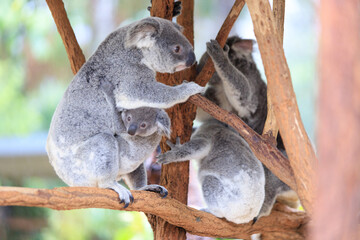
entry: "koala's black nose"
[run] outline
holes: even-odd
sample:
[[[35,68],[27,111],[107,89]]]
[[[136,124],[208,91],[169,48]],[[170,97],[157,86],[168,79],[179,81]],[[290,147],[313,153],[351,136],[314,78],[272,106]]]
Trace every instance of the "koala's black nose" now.
[[[131,124],[128,129],[128,131],[127,129],[128,134],[133,135],[131,136],[135,135],[137,129],[137,125],[133,124]]]
[[[190,52],[186,61],[186,67],[189,67],[193,65],[196,59],[195,55],[193,51],[190,51]]]

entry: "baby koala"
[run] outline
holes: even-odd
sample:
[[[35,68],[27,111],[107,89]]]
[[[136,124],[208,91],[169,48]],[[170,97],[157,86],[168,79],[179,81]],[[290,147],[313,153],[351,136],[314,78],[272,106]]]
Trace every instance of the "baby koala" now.
[[[71,151],[63,151],[55,146],[53,140],[50,135],[47,147],[50,161],[57,174],[64,182],[70,186],[79,186],[109,188],[117,192],[121,201],[125,203],[125,208],[134,200],[130,191],[117,182],[123,178],[131,189],[151,191],[160,193],[161,196],[166,197],[168,192],[164,187],[157,185],[146,185],[146,171],[143,163],[157,147],[163,135],[170,136],[170,120],[166,112],[161,109],[143,107],[129,110],[123,110],[120,117],[121,121],[116,134],[112,135],[105,133],[100,133],[72,148]],[[49,151],[49,149],[54,149],[57,151]]]
[[[264,201],[265,195],[265,180],[264,169],[260,161],[255,157],[247,143],[235,130],[223,123],[215,119],[207,119],[193,134],[190,141],[180,145],[178,140],[176,144],[168,143],[172,150],[158,156],[158,162],[164,164],[195,159],[199,161],[198,177],[202,187],[203,196],[208,207],[207,211],[218,217],[224,217],[228,220],[238,224],[248,222],[257,217]]]

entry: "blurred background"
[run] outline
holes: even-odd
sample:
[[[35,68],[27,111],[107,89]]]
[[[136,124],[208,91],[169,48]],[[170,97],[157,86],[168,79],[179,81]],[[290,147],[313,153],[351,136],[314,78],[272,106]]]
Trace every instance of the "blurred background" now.
[[[38,188],[51,188],[66,185],[58,179],[48,161],[45,150],[46,138],[52,115],[57,104],[73,76],[64,47],[49,10],[44,0],[2,0],[0,10],[0,186],[20,186]],[[94,209],[63,211],[55,211],[47,209],[19,207],[0,207],[0,239],[67,239],[71,240],[92,239],[152,239],[152,232],[144,214],[133,212],[122,212],[110,210]],[[306,0],[286,1],[284,40],[284,48],[291,74],[303,122],[311,140],[314,142],[315,103],[317,89],[316,62],[318,35],[316,12],[316,1]],[[74,1],[64,0],[66,10],[79,43],[87,59],[101,42],[113,29],[150,15],[146,9],[150,1],[144,0],[80,0]],[[195,52],[198,60],[205,50],[205,43],[210,39],[214,39],[234,1],[206,0],[195,0]],[[237,35],[241,37],[255,39],[250,16],[245,6],[230,35]],[[265,79],[259,51],[256,44],[254,50],[254,57]],[[202,205],[201,201],[196,202],[190,199],[190,204],[197,206]]]

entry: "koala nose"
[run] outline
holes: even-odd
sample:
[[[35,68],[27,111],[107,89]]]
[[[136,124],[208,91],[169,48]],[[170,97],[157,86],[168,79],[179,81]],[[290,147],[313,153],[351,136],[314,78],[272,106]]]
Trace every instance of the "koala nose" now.
[[[133,135],[131,136],[135,135],[137,129],[137,125],[131,124],[128,129],[128,131],[127,129],[128,134]]]
[[[186,61],[186,67],[189,67],[193,65],[196,59],[195,55],[193,51],[190,51],[190,52]]]

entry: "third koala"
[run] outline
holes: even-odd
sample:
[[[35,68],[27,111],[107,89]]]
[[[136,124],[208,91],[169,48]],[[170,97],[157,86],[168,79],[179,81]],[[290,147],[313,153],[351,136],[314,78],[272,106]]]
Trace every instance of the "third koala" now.
[[[155,76],[156,72],[164,72],[171,73],[182,70],[194,64],[195,58],[192,46],[181,32],[181,26],[164,19],[153,17],[149,17],[120,28],[111,33],[100,45],[75,76],[68,87],[56,109],[51,122],[46,147],[50,161],[58,175],[70,186],[97,186],[105,188],[111,188],[118,192],[120,199],[128,203],[131,195],[119,188],[114,177],[120,175],[134,171],[140,162],[132,163],[131,167],[119,163],[120,153],[127,151],[122,142],[125,138],[120,137],[125,128],[119,120],[119,112],[123,109],[134,109],[143,107],[160,108],[168,108],[178,103],[185,101],[192,95],[202,92],[203,88],[192,82],[186,82],[174,87],[165,85],[156,81]],[[142,158],[140,152],[136,159]]]
[[[237,132],[214,119],[198,108],[197,119],[203,125],[194,133],[190,141],[182,145],[169,143],[172,147],[172,151],[159,156],[159,161],[165,163],[176,161],[183,161],[187,159],[201,159],[199,169],[200,181],[203,187],[203,194],[211,213],[217,216],[222,216],[233,222],[240,223],[268,215],[278,195],[294,195],[290,188],[281,181],[256,159],[248,145]],[[230,37],[227,41],[224,51],[215,40],[207,43],[207,53],[202,58],[198,66],[199,73],[209,55],[213,59],[216,71],[209,82],[208,87],[204,95],[221,107],[238,115],[257,132],[261,135],[267,113],[267,106],[266,85],[263,81],[252,57],[252,40],[243,40],[237,37]],[[241,194],[226,200],[223,205],[219,205],[225,192],[232,193],[246,192],[248,196],[253,196],[253,200]],[[210,173],[212,177],[218,180],[211,183],[202,175]],[[216,199],[217,205],[212,204],[208,199]],[[240,208],[235,204],[241,204],[250,208]],[[238,167],[250,170],[245,173]],[[244,178],[247,182],[244,185]],[[256,192],[258,196],[254,197]]]

